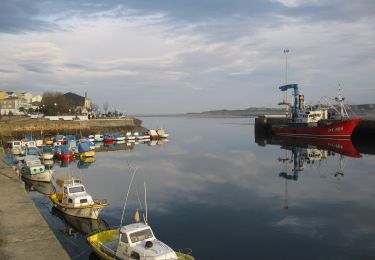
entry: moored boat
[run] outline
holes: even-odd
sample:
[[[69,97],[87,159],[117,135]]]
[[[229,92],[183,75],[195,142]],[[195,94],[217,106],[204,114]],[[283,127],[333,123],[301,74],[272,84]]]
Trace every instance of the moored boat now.
[[[59,180],[58,184],[62,186],[62,193],[54,193],[49,196],[52,202],[57,209],[66,214],[74,216],[86,218],[97,219],[102,209],[110,204],[102,201],[93,200],[91,196],[87,193],[85,188],[79,179],[74,178],[70,178],[65,180]]]
[[[114,141],[113,135],[110,133],[106,133],[103,135],[103,139],[105,143],[109,143]]]
[[[54,151],[53,151],[52,147],[48,146],[43,146],[39,151],[40,158],[43,160],[49,160],[53,159],[54,155]]]
[[[341,108],[339,112],[333,105],[331,109],[335,110],[335,113],[328,112],[330,109],[326,107],[321,107],[318,109],[312,110],[307,109],[304,104],[304,96],[299,94],[298,88],[298,84],[291,84],[282,86],[278,87],[282,91],[286,91],[289,89],[294,89],[294,100],[292,117],[288,122],[281,124],[273,125],[272,130],[274,134],[284,136],[289,136],[311,138],[342,139],[350,139],[355,127],[363,120],[359,118],[350,119],[343,103],[344,98],[340,95],[335,99],[339,104]]]
[[[22,145],[21,141],[8,141],[6,144],[6,148],[11,150],[11,153],[14,155],[24,155],[25,153],[25,151]]]
[[[104,136],[100,134],[96,134],[95,136],[94,134],[94,138],[96,142],[103,142],[104,140]]]
[[[83,157],[91,157],[95,156],[95,152],[92,148],[91,150],[90,146],[85,142],[78,144],[77,155],[82,158]]]
[[[169,136],[169,134],[162,128],[161,128],[157,130],[157,135],[158,133],[159,138],[168,138]]]
[[[148,132],[148,136],[149,135],[151,140],[154,140],[159,138],[159,136],[156,130],[152,129],[151,128]]]
[[[125,140],[125,136],[123,134],[119,133],[114,133],[113,136],[113,140],[116,141],[124,141]]]
[[[27,155],[24,160],[24,164],[20,164],[20,171],[23,177],[30,180],[37,181],[46,182],[50,182],[52,178],[52,176],[53,170],[45,170],[45,166],[41,163],[40,159],[36,156],[31,155]]]
[[[63,145],[59,146],[56,146],[55,149],[55,154],[59,160],[60,159],[62,161],[72,161],[74,157],[72,152],[71,152],[67,146]]]
[[[135,259],[150,260],[169,259],[167,260],[177,259],[194,260],[192,256],[176,252],[167,245],[155,237],[150,226],[144,223],[135,223],[123,226],[119,229],[112,229],[96,233],[88,236],[87,239],[94,252],[102,259]]]
[[[133,141],[137,138],[130,132],[126,132],[126,136],[125,134],[126,138],[126,140],[129,141]]]

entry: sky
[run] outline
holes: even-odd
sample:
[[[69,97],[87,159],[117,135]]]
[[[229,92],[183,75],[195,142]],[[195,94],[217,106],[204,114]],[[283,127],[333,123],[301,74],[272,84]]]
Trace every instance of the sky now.
[[[110,108],[129,114],[154,114],[196,112],[220,109],[243,109],[251,107],[276,107],[283,97],[277,87],[286,83],[284,50],[288,48],[288,83],[298,83],[307,103],[317,103],[321,96],[335,97],[340,89],[349,104],[375,103],[375,0],[230,0],[105,0],[0,0],[0,90],[30,92],[34,95],[40,95],[47,91],[72,92],[82,95],[86,94],[103,110],[103,104],[108,103]]]

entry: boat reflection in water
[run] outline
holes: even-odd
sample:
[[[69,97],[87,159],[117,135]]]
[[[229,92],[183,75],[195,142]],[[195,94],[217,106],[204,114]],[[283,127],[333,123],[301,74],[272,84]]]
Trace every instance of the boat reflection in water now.
[[[77,163],[77,168],[83,169],[87,169],[92,164],[96,161],[95,157],[83,157],[85,158],[80,158],[80,159]]]
[[[51,214],[57,217],[63,221],[64,225],[64,230],[60,230],[64,234],[68,236],[74,236],[74,237],[78,234],[82,234],[84,235],[109,229],[109,225],[100,217],[97,219],[82,218],[65,214],[57,209],[56,207],[52,207]]]
[[[44,165],[46,169],[52,169],[54,165],[54,160],[52,159],[44,159],[42,160],[41,160],[43,165]]]
[[[283,208],[288,210],[288,181],[298,181],[299,175],[304,171],[306,166],[310,166],[311,167],[315,165],[318,169],[322,164],[322,162],[330,157],[334,158],[337,153],[339,155],[339,159],[337,169],[333,174],[333,177],[338,178],[344,176],[344,168],[347,157],[357,158],[362,157],[361,155],[352,144],[351,140],[317,139],[300,138],[281,136],[274,136],[270,139],[264,140],[258,140],[258,143],[262,145],[268,144],[275,145],[279,145],[284,150],[284,154],[277,159],[283,164],[282,170],[279,174],[279,177],[285,179],[284,198],[284,203]]]
[[[52,183],[48,182],[43,182],[30,180],[26,178],[22,178],[25,184],[25,190],[29,191],[36,191],[42,194],[47,195],[54,193],[55,193],[56,190]]]

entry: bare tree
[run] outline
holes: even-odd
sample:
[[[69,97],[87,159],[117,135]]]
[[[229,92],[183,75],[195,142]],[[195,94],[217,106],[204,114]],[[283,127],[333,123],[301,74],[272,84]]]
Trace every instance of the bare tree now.
[[[107,114],[109,106],[109,104],[107,100],[103,105],[103,109],[105,114]]]
[[[99,112],[99,106],[97,104],[93,103],[92,106],[92,110],[95,114],[99,114],[100,110]]]

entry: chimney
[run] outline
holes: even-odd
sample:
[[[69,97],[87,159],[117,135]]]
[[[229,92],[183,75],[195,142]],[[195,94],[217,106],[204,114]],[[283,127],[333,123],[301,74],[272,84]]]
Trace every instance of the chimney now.
[[[87,92],[85,92],[85,99],[87,99]]]

